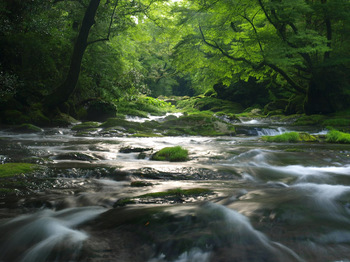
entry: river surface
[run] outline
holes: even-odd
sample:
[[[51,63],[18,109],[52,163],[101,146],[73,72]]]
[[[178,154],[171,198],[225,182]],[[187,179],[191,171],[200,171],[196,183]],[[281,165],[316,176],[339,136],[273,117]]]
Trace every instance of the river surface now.
[[[4,130],[0,132],[0,162],[27,162],[38,163],[44,168],[22,178],[30,183],[24,191],[0,199],[0,262],[26,261],[89,261],[93,262],[112,261],[178,262],[255,261],[350,261],[350,146],[318,143],[267,143],[260,140],[260,135],[284,133],[289,128],[281,126],[266,129],[256,122],[247,122],[239,127],[249,135],[233,137],[172,137],[138,138],[93,135],[86,137],[78,137],[69,129],[46,129],[40,134],[19,134]],[[150,155],[161,148],[179,145],[189,150],[190,161],[177,163],[150,160]],[[143,194],[179,188],[183,189],[200,188],[211,189],[211,194],[169,199],[165,198],[138,198]],[[134,202],[123,206],[114,204],[120,199],[133,198]],[[141,148],[145,151],[141,157],[137,150],[122,151],[126,148]],[[142,181],[144,186],[140,187],[131,186],[134,181]]]

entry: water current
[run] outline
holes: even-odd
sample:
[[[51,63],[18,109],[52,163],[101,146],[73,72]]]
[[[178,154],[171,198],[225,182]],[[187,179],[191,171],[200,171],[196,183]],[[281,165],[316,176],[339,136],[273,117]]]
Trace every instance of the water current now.
[[[260,123],[250,122],[239,125],[242,130],[248,130],[245,136],[227,137],[166,137],[146,138],[118,137],[94,135],[83,137],[77,136],[69,129],[46,129],[40,134],[20,134],[5,130],[0,131],[0,162],[27,162],[38,163],[43,167],[22,179],[29,183],[26,189],[0,198],[0,262],[26,261],[89,261],[93,262],[112,261],[178,262],[259,261],[350,261],[350,146],[318,143],[267,143],[260,140],[261,135],[282,133],[291,129],[285,126],[265,127]],[[180,145],[189,150],[190,160],[186,162],[151,161],[150,155],[161,148]],[[200,188],[211,189],[211,194],[170,199],[160,198],[141,198],[143,194],[179,188],[183,189]],[[134,200],[126,205],[115,205],[116,201],[129,198]],[[139,150],[122,151],[126,148],[143,148],[144,154],[141,158]],[[132,186],[135,181],[144,183],[142,187]]]

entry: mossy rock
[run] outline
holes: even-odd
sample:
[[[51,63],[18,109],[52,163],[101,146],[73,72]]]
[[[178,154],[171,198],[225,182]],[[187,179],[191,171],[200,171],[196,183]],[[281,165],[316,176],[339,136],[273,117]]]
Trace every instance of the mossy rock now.
[[[0,165],[0,178],[9,177],[11,177],[17,175],[30,173],[35,171],[40,166],[34,165],[36,164],[24,163],[7,163]]]
[[[315,126],[321,126],[323,122],[324,122],[327,117],[323,115],[304,115],[297,119],[294,123],[294,125],[301,126],[306,126],[310,125]]]
[[[264,111],[263,111],[265,115],[267,115],[272,111],[280,110],[284,111],[286,108],[289,102],[287,99],[278,99],[280,100],[276,100],[269,103],[264,106]]]
[[[52,125],[62,127],[66,127],[74,123],[78,123],[80,121],[78,121],[74,118],[73,117],[63,113],[59,113],[51,120]]]
[[[174,146],[176,147],[168,147],[164,148],[152,155],[152,160],[163,161],[178,162],[187,161],[188,159],[188,150],[184,149],[183,148],[179,146]]]
[[[316,142],[317,140],[318,139],[314,136],[308,133],[302,132],[300,133],[299,134],[300,140],[304,142]]]
[[[32,123],[39,126],[49,126],[51,123],[50,119],[44,115],[42,111],[38,109],[34,109],[36,110],[30,110],[29,114],[30,120],[31,118],[31,123]]]
[[[40,128],[34,125],[30,124],[23,124],[19,126],[12,129],[12,131],[16,132],[27,133],[38,133],[43,132],[43,129]]]
[[[205,113],[201,113],[191,114],[182,116],[176,119],[168,120],[163,122],[164,130],[167,130],[163,133],[166,135],[178,136],[179,135],[196,135],[209,136],[230,135],[235,133],[234,125],[221,120],[216,117],[211,113]]]
[[[272,136],[264,136],[261,138],[265,141],[270,142],[287,142],[291,143],[302,142],[313,142],[317,141],[317,138],[314,136],[307,133],[301,132],[303,133],[293,132],[289,132],[280,135]]]
[[[100,123],[96,122],[84,122],[79,124],[78,124],[72,127],[71,129],[75,131],[79,131],[89,129],[89,130],[91,129],[95,129],[100,126]]]

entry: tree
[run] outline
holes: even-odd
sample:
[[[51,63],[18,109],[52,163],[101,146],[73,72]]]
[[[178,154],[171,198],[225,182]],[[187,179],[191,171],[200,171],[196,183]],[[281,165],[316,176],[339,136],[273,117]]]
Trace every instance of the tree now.
[[[108,28],[104,30],[107,31],[106,37],[89,40],[90,31],[95,24],[98,29],[95,19],[102,0],[90,0],[85,12],[80,28],[79,33],[75,42],[71,59],[70,66],[67,76],[63,82],[54,92],[47,96],[44,102],[47,107],[53,108],[67,101],[70,96],[74,91],[77,84],[81,68],[82,59],[86,49],[91,44],[109,40],[111,36],[113,27],[125,30],[130,24],[131,19],[134,25],[136,22],[136,15],[139,13],[146,13],[150,7],[157,0],[145,1],[144,2],[138,1],[129,1],[117,0],[104,2],[104,12],[108,11],[110,12]],[[100,16],[103,17],[103,13],[102,11]],[[129,23],[126,23],[127,19]],[[118,25],[117,27],[114,23]]]
[[[192,30],[188,35],[178,46],[178,53],[182,59],[188,52],[196,53],[201,59],[194,60],[190,67],[205,68],[210,68],[217,80],[229,84],[238,78],[248,80],[251,76],[260,81],[269,80],[275,82],[291,94],[305,97],[305,108],[308,113],[328,113],[348,106],[348,90],[342,87],[348,84],[348,80],[338,71],[345,72],[349,66],[348,57],[344,59],[344,51],[347,41],[340,42],[339,26],[348,22],[350,3],[344,0],[328,1],[324,0],[316,1],[297,0],[293,1],[276,0],[234,1],[195,1],[187,2],[186,7],[182,10],[183,16],[181,21],[189,23]],[[325,76],[335,78],[336,82],[327,81],[325,86]],[[330,99],[325,97],[330,91],[333,95]],[[339,97],[345,98],[343,103],[339,103]],[[323,75],[322,81],[317,80]]]

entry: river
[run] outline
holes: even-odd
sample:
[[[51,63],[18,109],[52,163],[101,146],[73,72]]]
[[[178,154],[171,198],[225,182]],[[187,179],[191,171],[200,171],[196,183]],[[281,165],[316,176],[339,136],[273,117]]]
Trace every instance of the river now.
[[[32,162],[41,164],[43,168],[32,175],[24,177],[30,185],[26,192],[0,197],[0,262],[24,261],[86,261],[91,262],[114,261],[178,262],[257,261],[350,261],[350,146],[318,143],[267,143],[260,140],[261,135],[282,133],[289,129],[284,126],[265,128],[258,122],[245,122],[236,130],[244,130],[249,136],[221,137],[160,137],[148,138],[116,137],[95,135],[83,137],[77,136],[69,129],[47,129],[37,134],[20,134],[5,130],[0,131],[0,161],[5,162]],[[150,154],[162,148],[179,145],[189,150],[190,161],[175,163],[149,160]],[[141,198],[143,194],[178,189],[204,188],[211,190],[209,194],[176,198]],[[126,205],[115,205],[116,201],[129,198],[134,200]],[[127,148],[144,149],[144,155],[140,157],[140,150],[122,151]],[[143,187],[132,186],[134,181],[143,182]]]

